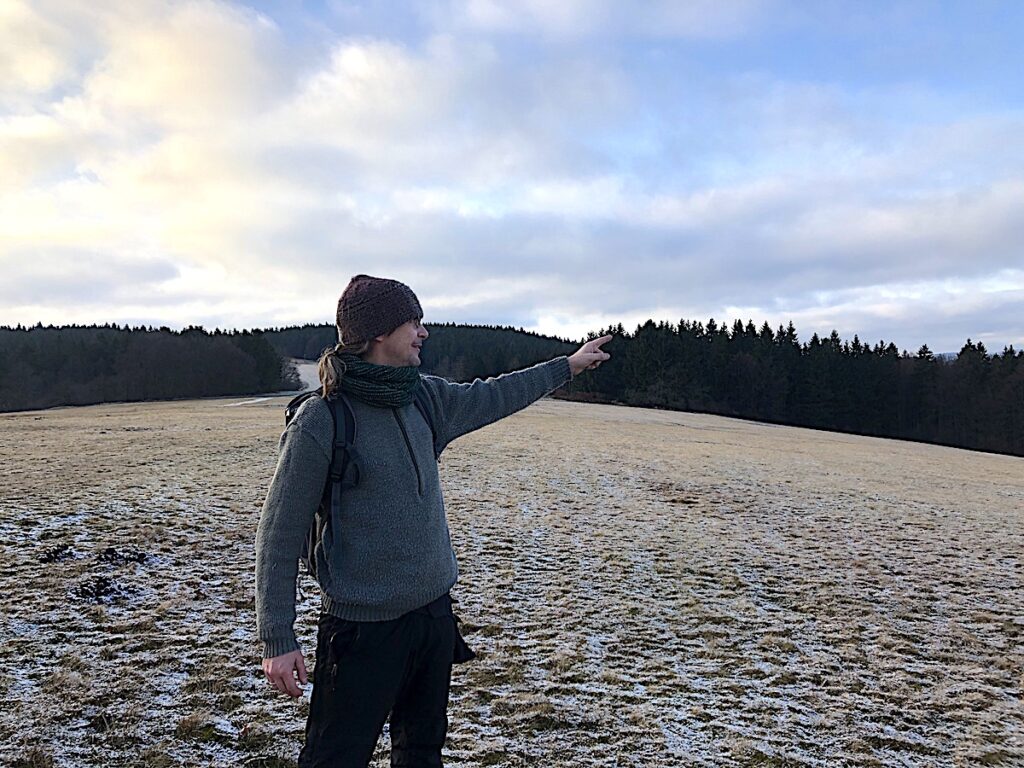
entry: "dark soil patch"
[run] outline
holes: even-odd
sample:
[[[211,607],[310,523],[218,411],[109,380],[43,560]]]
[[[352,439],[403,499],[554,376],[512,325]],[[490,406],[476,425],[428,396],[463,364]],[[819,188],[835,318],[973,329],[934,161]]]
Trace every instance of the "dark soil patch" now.
[[[106,576],[96,576],[78,585],[72,589],[72,593],[77,597],[97,603],[106,602],[117,602],[128,596],[128,590],[120,586],[112,579]]]
[[[145,562],[147,558],[147,553],[138,550],[122,549],[118,549],[114,547],[107,547],[99,553],[98,559],[103,562],[115,564],[121,564],[130,562],[139,563]]]
[[[67,544],[63,544],[57,546],[46,548],[38,558],[41,563],[50,563],[61,562],[76,557],[75,553],[71,546]]]

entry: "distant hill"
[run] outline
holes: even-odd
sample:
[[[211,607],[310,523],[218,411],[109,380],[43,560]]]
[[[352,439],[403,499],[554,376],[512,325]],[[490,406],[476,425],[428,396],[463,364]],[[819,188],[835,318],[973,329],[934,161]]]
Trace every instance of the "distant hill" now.
[[[429,335],[421,356],[421,371],[457,381],[470,381],[478,377],[484,378],[531,365],[562,354],[571,354],[579,345],[563,339],[543,335],[508,326],[462,325],[448,324],[425,324]],[[318,359],[322,352],[336,343],[336,328],[332,325],[304,325],[306,326],[257,331],[267,339],[282,356],[312,360]]]

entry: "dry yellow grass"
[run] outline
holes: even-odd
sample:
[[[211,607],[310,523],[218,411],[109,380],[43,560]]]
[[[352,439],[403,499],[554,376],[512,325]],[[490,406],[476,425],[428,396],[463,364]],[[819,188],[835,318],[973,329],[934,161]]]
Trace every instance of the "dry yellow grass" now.
[[[773,426],[698,415],[546,401],[450,446],[441,463],[452,536],[462,566],[456,606],[479,659],[455,670],[447,757],[450,766],[885,765],[1006,765],[1024,762],[1024,460],[914,444]],[[254,530],[274,462],[283,398],[234,405],[228,400],[99,406],[0,416],[0,588],[0,690],[7,704],[0,718],[0,751],[25,764],[100,765],[293,765],[307,708],[270,691],[262,680],[254,637],[252,586]],[[311,653],[318,596],[303,582],[298,631]],[[386,740],[374,761],[386,765]]]

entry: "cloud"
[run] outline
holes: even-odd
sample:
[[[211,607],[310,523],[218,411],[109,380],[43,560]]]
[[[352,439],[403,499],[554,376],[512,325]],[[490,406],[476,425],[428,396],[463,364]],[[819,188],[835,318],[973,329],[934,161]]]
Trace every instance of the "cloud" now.
[[[824,289],[788,296],[784,306],[729,306],[726,311],[728,318],[767,320],[773,328],[792,320],[805,342],[815,331],[822,337],[835,328],[847,340],[858,334],[862,341],[873,344],[880,340],[891,341],[913,353],[924,343],[935,352],[957,352],[969,336],[990,345],[990,352],[998,352],[1011,341],[1020,349],[1024,336],[1024,270],[1007,269],[988,276],[969,279],[922,280],[828,290]]]
[[[436,24],[447,22],[458,26],[494,33],[537,34],[558,39],[616,35],[632,35],[657,38],[717,38],[738,36],[749,30],[752,24],[765,15],[767,3],[760,0],[693,0],[683,3],[666,0],[646,0],[628,5],[608,0],[564,0],[554,3],[543,0],[515,0],[511,2],[495,0],[457,0],[434,7],[431,15]]]
[[[272,63],[281,52],[271,20],[245,10],[214,2],[194,2],[172,6],[143,20],[112,16],[107,24],[107,51],[85,77],[81,101],[114,121],[128,121],[134,130],[177,129],[208,126],[220,131],[226,123],[239,123],[274,101],[288,84]]]
[[[1,221],[9,247],[41,251],[73,246],[121,258],[131,253],[161,251],[186,261],[200,261],[234,251],[241,233],[251,231],[261,211],[274,203],[273,185],[259,189],[265,178],[254,159],[263,148],[248,141],[251,122],[282,97],[293,74],[273,61],[282,49],[272,23],[264,17],[220,3],[196,2],[173,6],[146,3],[100,6],[87,18],[72,4],[60,18],[84,24],[86,35],[98,41],[96,55],[78,70],[73,86],[42,100],[33,108],[0,119]]]
[[[518,179],[582,169],[594,163],[594,152],[577,140],[582,133],[616,122],[610,116],[626,105],[625,83],[619,72],[587,60],[510,72],[491,44],[464,43],[444,36],[430,38],[419,48],[373,39],[339,42],[326,64],[303,79],[294,95],[266,118],[262,128],[277,146],[303,146],[327,151],[326,160],[334,163],[360,187],[377,186],[390,191],[397,184],[477,185],[502,184]]]
[[[275,14],[208,0],[140,3],[12,5],[18,36],[0,39],[11,73],[0,94],[0,261],[5,274],[1,322],[144,319],[170,324],[265,325],[329,319],[337,293],[356,272],[395,276],[414,285],[431,319],[507,323],[578,337],[602,324],[731,316],[796,322],[803,335],[837,329],[918,346],[933,327],[938,350],[967,335],[1022,341],[1017,265],[1024,228],[1024,114],[1009,106],[972,106],[968,100],[910,82],[859,84],[704,62],[699,55],[725,40],[767,34],[769,3],[647,3],[626,10],[611,2],[434,3],[404,39],[363,13],[358,35],[324,27],[307,51],[282,5]]]
[[[170,260],[156,257],[141,257],[121,258],[72,248],[58,249],[48,248],[45,255],[30,250],[5,252],[5,278],[0,284],[0,300],[6,307],[37,306],[75,307],[85,305],[103,307],[131,300],[140,293],[149,293],[156,287],[178,275],[178,269]]]
[[[70,64],[64,52],[70,47],[72,41],[68,31],[33,8],[23,0],[9,0],[0,7],[0,91],[10,99],[17,95],[42,93],[51,89],[70,73]]]

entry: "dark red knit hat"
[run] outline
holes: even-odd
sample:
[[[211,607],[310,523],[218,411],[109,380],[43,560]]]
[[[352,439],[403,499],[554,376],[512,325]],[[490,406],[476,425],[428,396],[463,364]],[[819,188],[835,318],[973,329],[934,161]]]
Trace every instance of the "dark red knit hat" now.
[[[353,277],[338,301],[336,320],[340,341],[347,345],[360,343],[389,333],[407,321],[424,317],[416,295],[410,288],[399,281],[360,274]]]

